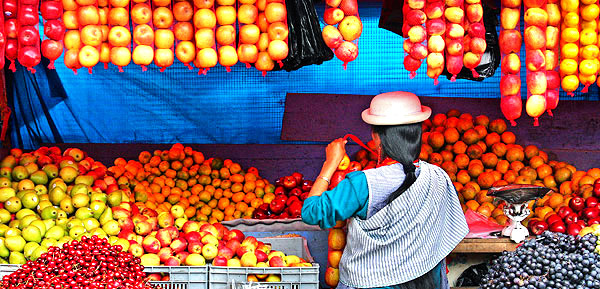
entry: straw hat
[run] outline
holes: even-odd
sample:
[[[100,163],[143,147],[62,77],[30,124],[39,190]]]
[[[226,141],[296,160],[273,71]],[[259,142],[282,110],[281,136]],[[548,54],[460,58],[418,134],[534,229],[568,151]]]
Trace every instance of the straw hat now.
[[[409,124],[421,122],[429,118],[432,112],[430,108],[426,106],[422,106],[418,97],[412,93],[399,91],[380,94],[374,97],[371,102],[370,107],[362,112],[362,120],[368,124],[375,125],[394,125]]]

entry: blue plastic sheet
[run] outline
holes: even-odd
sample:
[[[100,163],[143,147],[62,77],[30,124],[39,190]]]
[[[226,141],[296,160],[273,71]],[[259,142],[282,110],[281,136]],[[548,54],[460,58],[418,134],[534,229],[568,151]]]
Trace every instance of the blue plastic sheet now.
[[[264,78],[256,69],[247,69],[241,64],[234,66],[229,74],[220,66],[214,68],[205,76],[197,75],[197,69],[191,71],[177,61],[162,74],[155,65],[150,65],[148,72],[141,72],[141,67],[131,64],[121,74],[113,64],[105,71],[101,64],[95,67],[91,75],[84,69],[80,69],[77,75],[65,67],[61,57],[56,63],[57,71],[49,71],[39,64],[36,75],[32,75],[19,65],[15,75],[6,69],[9,101],[14,110],[11,120],[11,136],[14,147],[33,148],[44,142],[123,143],[263,143],[281,143],[280,134],[286,92],[307,93],[374,94],[397,90],[410,91],[423,96],[499,98],[500,71],[482,82],[459,80],[453,83],[441,77],[439,86],[433,86],[433,81],[426,76],[426,63],[422,65],[415,79],[411,80],[402,63],[404,55],[401,36],[377,27],[381,3],[361,3],[360,13],[364,28],[359,44],[359,55],[357,60],[348,64],[348,70],[343,70],[341,61],[334,59],[321,65],[308,66],[290,73],[283,71],[269,73]],[[598,99],[598,88],[594,84],[587,95],[576,94],[575,99]],[[523,93],[525,98],[525,73],[522,73]],[[322,17],[324,7],[320,4],[317,13]]]

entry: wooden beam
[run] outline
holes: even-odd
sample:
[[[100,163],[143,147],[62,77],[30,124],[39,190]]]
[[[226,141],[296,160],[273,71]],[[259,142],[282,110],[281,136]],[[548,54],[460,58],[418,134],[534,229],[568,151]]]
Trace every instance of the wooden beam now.
[[[465,239],[456,247],[452,253],[501,253],[504,251],[514,251],[519,244],[515,243],[508,238],[500,238],[496,239]]]

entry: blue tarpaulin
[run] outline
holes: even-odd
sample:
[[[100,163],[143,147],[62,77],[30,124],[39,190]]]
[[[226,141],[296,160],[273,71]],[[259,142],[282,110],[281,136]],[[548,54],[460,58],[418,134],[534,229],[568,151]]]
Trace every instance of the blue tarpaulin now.
[[[422,65],[416,78],[411,80],[402,63],[404,55],[402,46],[403,38],[391,32],[377,27],[381,3],[361,3],[360,13],[364,28],[359,44],[359,58],[343,70],[341,61],[334,59],[321,65],[314,65],[292,72],[272,72],[263,77],[259,71],[237,64],[229,74],[220,66],[214,68],[205,76],[197,74],[197,69],[191,71],[177,61],[162,74],[154,64],[144,73],[138,65],[130,64],[121,74],[113,64],[105,71],[101,65],[96,66],[91,75],[83,68],[76,75],[64,66],[61,57],[56,63],[56,70],[49,70],[39,65],[34,76],[19,65],[16,74],[6,70],[9,102],[13,108],[10,133],[14,147],[34,148],[40,143],[66,142],[101,143],[230,143],[234,144],[253,143],[281,143],[280,134],[286,92],[309,93],[372,94],[397,90],[410,91],[423,96],[499,98],[500,70],[495,76],[480,82],[460,80],[453,83],[443,78],[436,87],[426,75],[426,63]],[[575,99],[598,100],[597,87],[593,84],[589,94],[577,94]],[[322,18],[323,8],[321,4],[317,14]],[[522,93],[526,91],[523,70]]]

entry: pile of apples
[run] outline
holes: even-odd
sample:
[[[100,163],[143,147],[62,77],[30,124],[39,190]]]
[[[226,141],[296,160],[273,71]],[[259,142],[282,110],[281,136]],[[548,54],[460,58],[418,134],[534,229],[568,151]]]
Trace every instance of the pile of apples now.
[[[328,47],[333,49],[337,58],[344,62],[344,68],[350,62],[355,60],[358,55],[358,45],[352,41],[358,40],[362,32],[363,26],[358,14],[358,5],[356,0],[326,0],[327,7],[324,13],[324,20],[327,25],[323,28],[322,33],[324,41]]]
[[[254,212],[253,218],[258,219],[278,219],[301,218],[301,211],[304,201],[308,196],[313,184],[313,181],[304,179],[302,174],[295,172],[290,176],[280,177],[274,184],[275,185],[274,198],[270,203],[265,203],[257,208]]]
[[[574,196],[568,201],[568,205],[560,207],[556,213],[548,211],[545,215],[533,219],[529,221],[528,226],[531,232],[536,235],[540,235],[547,230],[554,232],[566,233],[572,235],[578,235],[586,226],[590,226],[600,224],[600,204],[598,200],[600,197],[600,178],[595,181],[593,188],[590,193],[586,194],[582,192]]]

